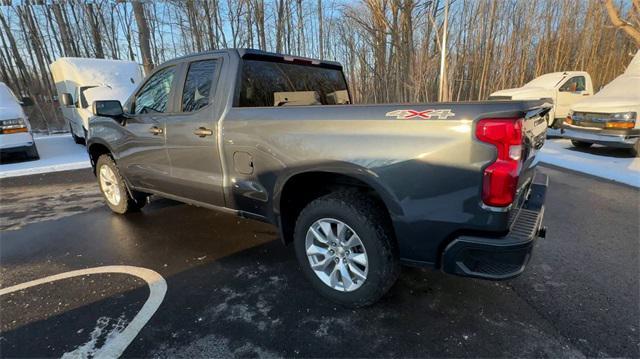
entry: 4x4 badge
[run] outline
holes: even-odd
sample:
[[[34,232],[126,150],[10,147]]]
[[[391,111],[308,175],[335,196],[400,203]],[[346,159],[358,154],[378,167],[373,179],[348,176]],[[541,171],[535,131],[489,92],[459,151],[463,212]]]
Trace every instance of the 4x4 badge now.
[[[441,119],[445,119],[456,115],[449,109],[429,109],[424,111],[408,110],[397,110],[386,113],[386,116],[390,117],[394,117],[397,119],[430,119],[434,118]]]

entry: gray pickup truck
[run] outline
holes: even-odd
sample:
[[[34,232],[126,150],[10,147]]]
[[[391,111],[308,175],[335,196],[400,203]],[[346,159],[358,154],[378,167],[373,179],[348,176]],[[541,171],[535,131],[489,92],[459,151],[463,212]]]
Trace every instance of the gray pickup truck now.
[[[534,155],[542,147],[546,134],[545,116],[551,106],[541,101],[507,101],[403,104],[353,105],[340,63],[242,49],[229,49],[187,56],[164,63],[153,71],[123,106],[117,101],[94,101],[87,150],[106,203],[116,213],[124,214],[142,208],[151,194],[275,224],[284,244],[293,243],[302,270],[319,293],[346,306],[363,306],[375,302],[394,284],[402,264],[435,268],[454,275],[497,280],[519,276],[529,259],[535,238],[544,237],[542,222],[548,177],[535,171]]]

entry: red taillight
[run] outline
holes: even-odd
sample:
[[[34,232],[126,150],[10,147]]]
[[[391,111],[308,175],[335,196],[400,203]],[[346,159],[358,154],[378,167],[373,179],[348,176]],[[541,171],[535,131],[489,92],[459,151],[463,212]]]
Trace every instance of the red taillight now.
[[[476,129],[476,136],[480,141],[494,145],[497,150],[497,159],[484,170],[483,181],[482,199],[486,205],[498,207],[504,207],[509,205],[514,201],[521,164],[522,152],[522,135],[523,119],[483,119],[478,122]]]

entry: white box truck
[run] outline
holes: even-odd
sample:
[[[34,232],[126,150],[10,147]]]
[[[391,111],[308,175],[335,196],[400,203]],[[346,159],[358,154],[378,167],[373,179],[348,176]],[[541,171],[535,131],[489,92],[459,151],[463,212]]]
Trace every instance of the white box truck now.
[[[502,90],[490,94],[489,100],[536,100],[546,98],[553,99],[554,106],[547,116],[548,127],[560,128],[570,109],[573,104],[584,99],[585,96],[589,96],[594,94],[592,82],[590,75],[586,72],[580,71],[566,71],[562,72],[549,73],[538,77],[521,87]]]
[[[116,100],[124,102],[141,82],[144,76],[141,67],[138,63],[131,61],[104,59],[80,58],[63,57],[58,59],[49,66],[51,70],[61,105],[62,112],[69,125],[69,129],[76,143],[84,143],[87,133],[89,119],[92,115],[91,107],[94,100]]]

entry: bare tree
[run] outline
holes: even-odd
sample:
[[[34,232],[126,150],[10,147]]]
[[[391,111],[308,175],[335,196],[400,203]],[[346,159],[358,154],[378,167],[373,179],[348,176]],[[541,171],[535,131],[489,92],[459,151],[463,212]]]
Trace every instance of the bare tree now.
[[[640,0],[633,0],[633,5],[632,16],[635,21],[635,25],[630,21],[625,20],[621,18],[617,9],[612,0],[605,0],[605,5],[608,14],[611,21],[614,26],[623,30],[629,37],[633,39],[636,45],[640,46]]]
[[[142,56],[143,66],[147,74],[153,70],[154,66],[151,55],[150,44],[150,36],[149,29],[145,15],[144,10],[143,3],[139,1],[133,1],[132,3],[134,15],[135,17],[138,29],[138,34],[140,50]]]
[[[98,18],[96,14],[96,10],[94,8],[94,4],[88,1],[85,5],[86,17],[88,18],[89,26],[93,40],[93,44],[95,48],[95,58],[104,58],[104,53],[102,41],[101,31]]]

